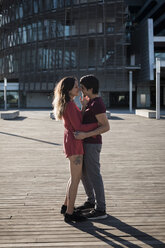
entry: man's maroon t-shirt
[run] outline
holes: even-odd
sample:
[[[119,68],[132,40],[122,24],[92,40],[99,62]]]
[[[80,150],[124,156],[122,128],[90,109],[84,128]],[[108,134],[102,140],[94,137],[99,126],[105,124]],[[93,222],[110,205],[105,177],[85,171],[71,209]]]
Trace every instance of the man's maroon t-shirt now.
[[[87,105],[83,116],[83,124],[96,123],[98,122],[95,116],[99,114],[107,112],[105,106],[101,97],[97,97],[95,98],[90,100]],[[85,143],[100,144],[102,143],[102,139],[101,135],[96,135],[98,136],[94,136],[84,139],[84,141]]]

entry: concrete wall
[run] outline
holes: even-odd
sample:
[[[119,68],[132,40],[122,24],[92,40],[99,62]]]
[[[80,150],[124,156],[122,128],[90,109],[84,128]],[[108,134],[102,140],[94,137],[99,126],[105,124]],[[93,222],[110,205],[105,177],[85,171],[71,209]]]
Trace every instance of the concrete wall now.
[[[52,107],[52,97],[49,96],[45,93],[27,93],[26,104],[27,108],[42,108],[40,107],[47,108]]]
[[[150,87],[139,87],[141,86],[137,87],[137,108],[149,108],[150,106]]]
[[[109,103],[110,105],[109,100],[109,92],[100,92],[100,95],[102,98],[106,107],[109,107]]]

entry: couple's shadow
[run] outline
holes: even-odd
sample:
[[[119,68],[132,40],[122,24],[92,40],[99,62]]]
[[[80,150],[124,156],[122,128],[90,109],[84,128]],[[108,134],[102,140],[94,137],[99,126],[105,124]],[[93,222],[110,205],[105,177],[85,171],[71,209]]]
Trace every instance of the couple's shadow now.
[[[134,248],[140,248],[145,246],[143,245],[151,246],[149,247],[156,248],[165,248],[165,243],[142,231],[141,231],[134,227],[125,223],[114,217],[109,215],[107,219],[95,221],[88,221],[72,224],[74,227],[97,238],[99,240],[105,242],[105,244],[115,248],[121,248],[125,247]],[[138,245],[133,242],[131,242],[132,238],[131,237],[135,238],[138,244],[139,240],[142,244],[142,246]],[[114,230],[118,228],[118,231]],[[118,233],[117,235],[112,233]]]

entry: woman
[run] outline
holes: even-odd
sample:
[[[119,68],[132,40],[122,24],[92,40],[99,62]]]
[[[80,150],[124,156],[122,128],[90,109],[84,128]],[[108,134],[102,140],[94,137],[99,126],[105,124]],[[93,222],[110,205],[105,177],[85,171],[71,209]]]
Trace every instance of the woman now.
[[[67,222],[77,221],[81,221],[86,220],[84,216],[74,210],[74,206],[78,188],[78,185],[81,178],[82,171],[83,153],[84,153],[83,149],[83,145],[81,140],[76,140],[74,136],[74,131],[90,131],[97,128],[99,126],[95,123],[82,125],[82,114],[81,112],[74,102],[74,98],[79,95],[79,91],[78,82],[76,78],[72,77],[65,77],[58,83],[55,89],[54,94],[54,101],[53,101],[55,116],[57,120],[63,119],[65,129],[64,134],[64,151],[66,156],[69,160],[71,177],[68,182],[66,196],[64,204],[61,209],[61,211],[64,215],[64,220]]]

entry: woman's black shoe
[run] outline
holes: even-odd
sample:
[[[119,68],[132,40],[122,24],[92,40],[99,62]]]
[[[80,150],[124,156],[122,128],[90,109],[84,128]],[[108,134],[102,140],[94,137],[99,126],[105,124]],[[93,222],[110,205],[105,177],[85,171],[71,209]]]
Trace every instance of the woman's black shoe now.
[[[62,205],[61,210],[61,214],[65,214],[67,209],[67,206],[66,205]],[[74,209],[75,210],[76,210],[75,206]]]
[[[62,205],[61,210],[61,214],[65,214],[67,209],[67,206],[66,205]]]
[[[64,217],[64,221],[68,223],[71,222],[81,222],[87,220],[87,218],[79,213],[80,212],[75,212],[74,210],[73,214],[70,215],[70,214],[65,213]]]

